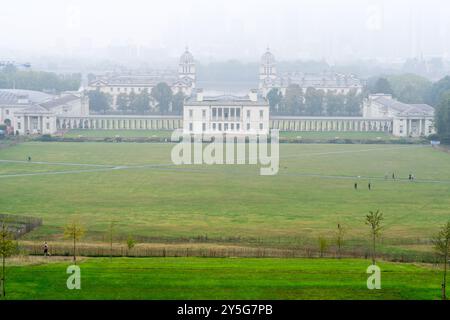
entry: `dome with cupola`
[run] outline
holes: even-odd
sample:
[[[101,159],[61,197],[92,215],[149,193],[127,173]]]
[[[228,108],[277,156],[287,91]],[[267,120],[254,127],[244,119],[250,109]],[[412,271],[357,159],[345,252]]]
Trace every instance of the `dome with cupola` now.
[[[261,64],[266,65],[276,64],[275,63],[275,58],[273,54],[271,53],[269,48],[267,48],[265,53],[262,55],[261,60]]]
[[[186,47],[185,51],[180,58],[180,64],[190,64],[194,63],[194,59],[193,55],[189,52],[188,48]]]

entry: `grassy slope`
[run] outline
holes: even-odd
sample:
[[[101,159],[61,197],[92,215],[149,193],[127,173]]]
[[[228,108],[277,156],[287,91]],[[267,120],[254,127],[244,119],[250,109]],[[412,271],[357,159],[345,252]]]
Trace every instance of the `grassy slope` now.
[[[366,286],[368,261],[359,260],[295,259],[234,259],[176,258],[139,258],[131,259],[122,258],[118,259],[89,259],[81,262],[81,291],[70,291],[66,289],[66,270],[68,263],[57,263],[33,266],[12,267],[8,269],[9,280],[7,289],[9,299],[439,299],[440,289],[440,275],[437,270],[409,264],[380,263],[382,290],[369,291]]]
[[[194,237],[207,234],[209,238],[236,237],[260,237],[272,242],[291,241],[296,238],[315,240],[319,235],[331,236],[338,220],[346,227],[348,239],[366,237],[367,231],[363,219],[368,210],[382,209],[386,216],[384,235],[386,243],[415,243],[418,238],[428,238],[449,218],[450,196],[450,155],[422,146],[344,145],[280,145],[280,173],[276,176],[260,176],[257,166],[194,166],[186,168],[165,167],[68,174],[1,178],[2,190],[0,201],[2,212],[44,217],[44,227],[32,233],[29,238],[48,239],[61,237],[64,224],[73,217],[78,217],[87,225],[89,239],[95,238],[100,240],[111,219],[118,221],[117,232],[122,235],[132,234],[161,238]],[[35,161],[48,161],[116,165],[169,164],[172,145],[160,144],[56,143],[26,143],[0,151],[0,159],[24,159],[29,153]],[[54,170],[44,165],[16,164],[12,165],[0,163],[0,172],[33,172],[37,170]],[[404,179],[411,171],[418,177],[417,182],[383,180],[394,171]],[[419,179],[440,179],[440,183],[420,182]],[[370,178],[374,188],[370,193],[365,187]],[[353,190],[354,181],[360,181],[360,191]],[[61,166],[72,171],[73,167]]]

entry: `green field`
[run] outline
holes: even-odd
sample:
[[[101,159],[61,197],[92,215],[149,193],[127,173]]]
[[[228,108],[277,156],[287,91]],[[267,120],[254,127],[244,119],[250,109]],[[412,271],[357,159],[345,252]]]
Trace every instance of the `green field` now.
[[[430,299],[440,299],[440,272],[430,267],[416,265],[381,262],[381,290],[368,290],[366,285],[367,277],[366,270],[371,262],[362,260],[302,259],[242,259],[178,258],[135,258],[108,259],[91,258],[81,262],[81,290],[68,290],[66,286],[68,262],[8,267],[7,299],[14,299]]]
[[[267,245],[292,246],[306,242],[315,245],[319,236],[326,236],[331,243],[337,222],[345,226],[347,241],[364,243],[368,232],[363,220],[368,211],[380,209],[385,215],[382,243],[387,251],[427,245],[431,236],[450,218],[450,155],[427,146],[294,144],[280,146],[280,170],[277,176],[260,176],[257,165],[195,165],[179,167],[171,164],[170,154],[173,144],[118,143],[83,143],[29,142],[0,150],[0,181],[2,188],[0,203],[3,213],[29,215],[44,218],[44,225],[26,236],[28,240],[61,240],[65,223],[75,218],[81,220],[87,228],[86,241],[104,241],[110,220],[116,221],[117,237],[125,238],[129,235],[147,237],[154,242],[183,241],[205,235],[209,240],[223,243],[236,238],[243,243],[250,243],[257,239]],[[414,182],[407,181],[408,173],[413,173],[418,179]],[[28,155],[32,156],[32,163],[24,161]],[[370,192],[366,187],[370,180],[373,188]],[[398,178],[394,181],[390,178],[393,171]],[[360,188],[355,191],[353,186],[356,181]]]
[[[387,133],[381,132],[290,132],[284,131],[279,133],[281,138],[295,138],[321,140],[344,139],[367,140],[397,140],[399,139]],[[170,138],[173,131],[169,130],[78,130],[74,129],[64,133],[64,137],[71,138],[77,138],[81,137],[92,138],[101,138],[114,137],[118,136],[124,138],[138,138],[142,137],[146,138],[151,137],[165,137]]]

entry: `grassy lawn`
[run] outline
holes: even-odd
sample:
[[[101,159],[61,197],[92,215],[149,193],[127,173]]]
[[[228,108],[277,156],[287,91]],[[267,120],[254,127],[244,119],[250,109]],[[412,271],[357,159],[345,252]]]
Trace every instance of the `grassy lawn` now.
[[[280,137],[289,138],[296,138],[300,137],[303,139],[328,140],[337,138],[342,139],[369,140],[392,140],[399,139],[387,133],[381,132],[292,132],[282,131],[280,133]],[[64,134],[65,137],[75,138],[80,137],[89,137],[102,138],[119,136],[125,138],[150,137],[164,137],[171,138],[172,130],[77,130],[73,129]]]
[[[368,260],[294,259],[252,259],[172,258],[119,258],[111,260],[102,258],[92,258],[81,261],[81,290],[68,290],[66,286],[68,261],[28,266],[16,266],[8,268],[7,299],[429,299],[440,299],[440,272],[430,267],[407,264],[381,262],[381,290],[368,290],[366,286],[367,277],[366,270],[370,263]]]
[[[130,235],[148,237],[158,241],[185,239],[206,236],[212,241],[226,241],[230,238],[261,239],[268,243],[289,245],[304,242],[317,243],[318,236],[332,237],[338,222],[345,226],[347,240],[364,241],[368,233],[363,219],[369,210],[381,209],[385,215],[382,243],[392,249],[420,243],[429,239],[450,216],[450,155],[425,146],[369,145],[280,145],[280,170],[277,176],[260,176],[257,165],[173,166],[170,159],[171,144],[107,143],[54,143],[30,142],[0,150],[0,160],[22,160],[31,154],[34,163],[0,162],[0,205],[3,213],[37,216],[44,218],[44,225],[26,236],[28,240],[62,240],[63,226],[74,217],[81,220],[87,228],[87,240],[103,241],[110,221],[115,219],[117,235],[123,237]],[[416,174],[416,182],[406,181],[409,173]],[[404,180],[384,179],[393,173]],[[374,188],[370,191],[366,188],[370,180]],[[359,182],[359,189],[354,191],[354,182]],[[127,168],[111,169],[116,166],[130,166]]]

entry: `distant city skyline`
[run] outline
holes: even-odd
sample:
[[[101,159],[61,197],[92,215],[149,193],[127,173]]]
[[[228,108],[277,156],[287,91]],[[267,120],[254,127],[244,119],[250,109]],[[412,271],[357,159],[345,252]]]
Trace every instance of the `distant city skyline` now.
[[[217,60],[239,59],[246,62],[257,61],[268,45],[279,60],[307,59],[324,60],[331,62],[370,58],[389,59],[403,59],[422,56],[428,57],[437,56],[448,58],[450,50],[450,5],[445,0],[415,1],[354,0],[278,1],[214,1],[196,0],[189,3],[175,0],[155,1],[130,0],[125,2],[74,0],[53,1],[49,0],[35,1],[17,0],[4,2],[0,14],[0,28],[2,59],[18,56],[45,55],[84,57],[104,54],[106,59],[115,50],[120,55],[126,55],[126,48],[139,52],[145,57],[154,55],[162,60],[176,59],[185,46],[189,46],[198,59],[207,62]]]

